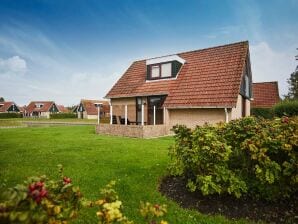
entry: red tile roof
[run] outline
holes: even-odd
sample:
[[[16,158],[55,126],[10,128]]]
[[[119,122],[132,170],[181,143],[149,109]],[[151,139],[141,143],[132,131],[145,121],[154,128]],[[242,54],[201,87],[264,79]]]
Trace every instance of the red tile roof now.
[[[103,104],[103,108],[101,110],[102,112],[109,113],[110,109],[109,102],[105,100],[90,100],[82,99],[81,102],[82,105],[83,103],[83,106],[88,115],[96,115],[98,114],[97,107],[96,108],[95,103],[101,103]]]
[[[0,102],[0,112],[4,113],[8,111],[9,108],[13,105],[15,105],[17,108],[17,105],[13,102],[8,101],[6,102]]]
[[[68,109],[63,106],[65,105],[56,105],[59,112],[63,113],[67,113],[70,111]]]
[[[272,82],[267,82],[257,83],[253,83],[253,95],[252,108],[269,108],[271,107],[280,101],[278,86],[278,82],[276,81]]]
[[[168,96],[165,101],[164,105],[168,107],[236,107],[237,97],[240,91],[241,78],[245,65],[246,58],[249,56],[249,50],[248,41],[221,46],[176,54],[180,57],[187,61],[182,67],[176,79],[152,81],[146,81],[146,60],[137,61],[132,64],[112,88],[105,97],[109,98],[130,97],[136,96],[155,95],[160,95],[164,94]]]
[[[35,111],[36,112],[48,112],[52,106],[54,103],[55,105],[54,101],[32,101],[32,103],[31,101],[27,107],[26,106],[26,111],[27,113],[31,113]],[[37,108],[36,105],[37,104],[42,104],[44,105],[40,108]]]

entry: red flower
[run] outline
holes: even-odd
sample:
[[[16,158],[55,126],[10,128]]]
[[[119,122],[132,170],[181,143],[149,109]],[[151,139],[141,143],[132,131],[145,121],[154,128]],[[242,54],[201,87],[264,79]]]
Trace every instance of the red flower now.
[[[63,181],[64,185],[68,184],[72,182],[70,178],[66,177],[63,177]]]
[[[39,181],[40,182],[33,183],[29,185],[28,190],[29,190],[28,193],[29,196],[38,203],[40,203],[43,198],[46,197],[47,197],[47,193],[48,193],[44,186],[44,183]]]

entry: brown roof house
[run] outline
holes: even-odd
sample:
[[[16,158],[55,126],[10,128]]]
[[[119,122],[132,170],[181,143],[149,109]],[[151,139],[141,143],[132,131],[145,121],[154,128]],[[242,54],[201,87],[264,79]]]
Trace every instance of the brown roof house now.
[[[247,41],[231,44],[159,57],[136,61],[132,64],[106,95],[106,98],[110,99],[111,107],[111,124],[119,124],[118,117],[124,118],[125,124],[136,124],[149,127],[143,129],[142,137],[149,137],[150,134],[146,134],[150,128],[153,130],[151,126],[159,126],[160,131],[157,131],[151,135],[156,136],[168,133],[171,127],[177,124],[184,124],[191,128],[206,123],[228,122],[230,120],[250,115],[250,101],[252,94],[252,78],[249,53],[249,43]],[[106,127],[110,131],[105,131],[103,125],[98,132],[113,132],[110,127]]]
[[[27,107],[26,106],[25,115],[27,117],[35,117],[46,118],[50,118],[50,114],[59,112],[59,111],[54,101],[31,101]]]
[[[18,106],[13,102],[7,102],[3,101],[5,102],[0,102],[0,113],[13,113],[20,112],[20,110]]]
[[[253,91],[253,99],[251,107],[254,108],[270,108],[280,101],[278,86],[278,82],[277,81],[273,81],[271,82],[267,82],[253,83],[252,87]]]
[[[69,113],[70,111],[63,105],[56,105],[59,113]]]
[[[96,106],[98,104],[102,105],[101,106],[100,111],[100,117],[108,117],[110,116],[109,111],[110,113],[110,106],[108,101],[106,100],[92,100],[82,99],[80,103],[76,108],[75,111],[77,112],[78,116],[78,118],[85,119],[97,119],[98,117],[98,110]]]

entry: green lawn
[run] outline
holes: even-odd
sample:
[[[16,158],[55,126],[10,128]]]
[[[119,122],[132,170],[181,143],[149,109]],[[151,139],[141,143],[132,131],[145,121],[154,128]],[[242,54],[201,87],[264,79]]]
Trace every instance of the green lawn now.
[[[59,119],[55,119],[37,118],[12,118],[8,119],[0,119],[0,127],[6,126],[4,127],[13,126],[26,126],[25,122],[51,122],[49,123],[58,122],[79,123],[85,123],[96,124],[97,122],[97,120],[91,119],[81,119],[73,118]],[[104,119],[105,123],[107,123],[108,122],[106,118]],[[103,122],[102,120],[101,122]]]
[[[28,176],[45,174],[52,177],[56,176],[57,164],[63,164],[66,175],[71,177],[75,185],[79,185],[85,197],[92,199],[99,197],[99,189],[112,180],[117,180],[117,185],[116,189],[120,197],[124,204],[124,213],[131,219],[136,221],[136,223],[143,223],[139,217],[138,209],[140,201],[148,201],[154,203],[164,203],[168,205],[168,214],[165,218],[171,223],[230,223],[232,222],[220,216],[211,216],[203,215],[197,212],[183,209],[173,202],[167,199],[160,194],[157,189],[160,178],[166,174],[166,169],[169,159],[167,154],[168,148],[174,142],[171,137],[147,140],[104,136],[95,135],[93,126],[80,126],[64,127],[46,127],[7,129],[0,129],[0,163],[1,167],[0,176],[1,183],[6,179],[8,186],[12,186],[22,181]],[[96,223],[95,210],[83,210],[79,218],[75,223]],[[236,223],[247,223],[244,221],[239,221]]]

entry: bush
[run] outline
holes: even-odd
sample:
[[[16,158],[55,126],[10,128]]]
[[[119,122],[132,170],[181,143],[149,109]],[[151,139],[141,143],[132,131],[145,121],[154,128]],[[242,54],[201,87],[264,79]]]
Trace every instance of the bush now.
[[[273,107],[273,111],[275,116],[281,117],[286,115],[287,116],[298,116],[298,100],[286,100],[277,104]]]
[[[175,126],[173,129],[175,133],[175,145],[170,148],[171,163],[170,170],[172,175],[178,175],[186,177],[188,181],[187,187],[192,191],[199,190],[205,195],[214,194],[230,194],[239,198],[244,194],[254,197],[258,197],[269,200],[289,197],[297,192],[298,182],[298,168],[297,161],[298,139],[298,117],[291,118],[285,117],[273,120],[258,119],[253,117],[249,117],[229,122],[231,123],[221,124],[215,127],[207,125],[199,127],[192,131],[184,126]]]
[[[77,114],[71,113],[57,113],[53,114],[50,114],[50,119],[62,119],[73,118],[77,118]]]
[[[23,224],[32,223],[66,224],[70,221],[78,217],[80,211],[83,207],[87,208],[96,207],[97,209],[96,215],[99,220],[98,223],[105,224],[119,223],[126,224],[134,224],[123,215],[123,206],[119,198],[117,193],[114,189],[116,181],[112,181],[101,190],[101,198],[95,201],[90,201],[83,197],[79,187],[73,186],[71,178],[63,176],[63,167],[59,164],[59,178],[56,180],[51,180],[45,176],[37,177],[31,177],[22,184],[18,184],[14,188],[10,188],[1,192],[0,196],[0,223],[19,223]],[[139,209],[140,213],[148,224],[169,224],[161,218],[167,213],[166,205],[152,204],[147,202],[142,204],[142,201]]]
[[[251,115],[257,117],[261,117],[267,119],[272,119],[274,116],[273,110],[270,108],[252,108],[251,111]]]
[[[23,116],[23,114],[19,113],[0,113],[0,119],[15,118],[22,118]]]

